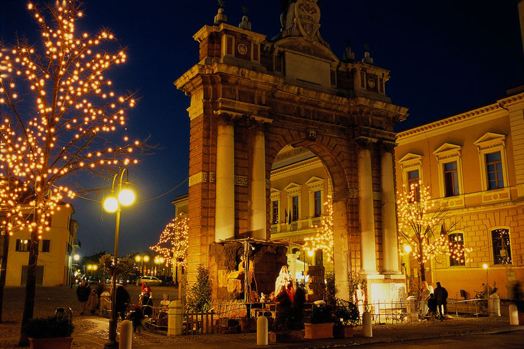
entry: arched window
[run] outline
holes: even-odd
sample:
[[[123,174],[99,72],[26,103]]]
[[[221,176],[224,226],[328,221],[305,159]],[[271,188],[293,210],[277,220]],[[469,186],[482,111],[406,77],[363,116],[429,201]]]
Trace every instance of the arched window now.
[[[464,237],[463,233],[450,233],[448,237],[450,244],[450,249],[452,252],[450,255],[450,266],[464,266],[465,264],[464,241]]]

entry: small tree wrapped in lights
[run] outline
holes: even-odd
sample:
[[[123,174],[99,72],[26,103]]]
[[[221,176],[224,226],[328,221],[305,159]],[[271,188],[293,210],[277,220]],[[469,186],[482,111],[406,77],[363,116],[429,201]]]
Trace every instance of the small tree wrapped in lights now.
[[[397,194],[398,218],[399,236],[401,244],[407,245],[407,250],[417,262],[420,268],[420,274],[422,282],[426,281],[425,276],[425,266],[432,259],[440,255],[447,255],[461,263],[465,262],[466,254],[472,250],[455,241],[450,241],[448,237],[448,233],[453,232],[457,226],[457,222],[447,218],[447,210],[442,207],[435,209],[435,203],[431,198],[428,186],[416,184],[412,184],[409,191],[405,188],[403,192]],[[446,231],[445,225],[446,221],[449,223]]]
[[[118,167],[136,163],[130,156],[137,149],[144,149],[141,141],[130,141],[126,135],[122,142],[111,137],[112,133],[125,127],[127,110],[136,104],[133,94],[119,94],[113,91],[113,83],[106,74],[111,67],[125,63],[127,57],[125,51],[121,49],[113,53],[107,51],[115,41],[115,36],[105,29],[94,35],[86,33],[80,34],[76,31],[76,23],[83,15],[78,0],[64,0],[38,6],[29,2],[28,7],[41,31],[41,45],[32,45],[27,40],[18,38],[16,44],[9,47],[0,45],[0,136],[1,147],[0,164],[3,177],[10,176],[17,184],[8,188],[9,195],[1,195],[2,205],[9,208],[9,219],[4,222],[10,235],[16,230],[30,232],[27,280],[20,344],[28,344],[24,327],[33,314],[39,239],[50,230],[49,223],[54,213],[59,210],[63,199],[75,197],[76,193],[68,187],[65,179],[83,169],[87,169],[92,173],[102,175],[107,171]],[[23,200],[15,191],[32,194]]]
[[[188,233],[189,229],[188,222],[188,218],[186,214],[181,213],[168,223],[161,234],[158,243],[150,248],[152,250],[163,256],[168,264],[169,265],[174,265],[176,264],[184,267],[186,266],[186,262],[188,250]]]
[[[315,226],[317,233],[314,237],[309,238],[305,238],[305,242],[304,249],[309,252],[315,252],[321,250],[325,252],[327,256],[329,261],[334,262],[334,233],[333,210],[332,197],[328,194],[327,200],[324,204],[326,210],[326,214],[321,217],[321,226]]]

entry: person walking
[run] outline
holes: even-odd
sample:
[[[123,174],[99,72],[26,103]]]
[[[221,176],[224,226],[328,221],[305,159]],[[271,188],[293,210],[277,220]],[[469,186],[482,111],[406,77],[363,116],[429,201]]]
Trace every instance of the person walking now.
[[[437,311],[437,302],[435,297],[433,293],[431,293],[427,303],[429,311],[430,320],[435,320],[436,315]]]
[[[99,304],[99,297],[96,289],[92,289],[87,304],[92,315],[94,315],[98,308]]]
[[[441,286],[440,282],[437,282],[437,286],[434,291],[434,294],[436,299],[438,315],[441,321],[444,319],[445,307],[447,303],[448,293],[446,289]]]
[[[122,320],[125,320],[125,314],[127,306],[130,301],[130,296],[128,292],[123,285],[119,285],[116,290],[116,303],[115,305],[117,313],[119,313]]]
[[[83,315],[90,295],[91,291],[90,287],[86,280],[82,280],[81,284],[78,286],[76,292],[77,298],[81,305],[81,310],[80,315]]]

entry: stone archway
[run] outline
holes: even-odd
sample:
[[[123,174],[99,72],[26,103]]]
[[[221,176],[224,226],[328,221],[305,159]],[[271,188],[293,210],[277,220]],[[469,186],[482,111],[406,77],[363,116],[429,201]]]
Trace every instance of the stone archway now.
[[[200,44],[200,61],[174,83],[192,99],[188,110],[190,119],[189,210],[190,228],[189,237],[188,282],[194,281],[197,264],[208,264],[209,245],[216,241],[253,237],[264,240],[270,238],[269,222],[270,168],[279,150],[287,144],[307,147],[321,159],[330,173],[333,182],[337,247],[335,261],[339,290],[347,290],[347,277],[349,266],[364,273],[372,285],[367,291],[370,299],[391,299],[388,283],[394,283],[399,273],[396,233],[395,202],[392,153],[395,137],[392,126],[407,115],[407,109],[393,105],[385,93],[385,83],[389,78],[389,71],[375,66],[368,53],[362,62],[354,61],[350,48],[343,62],[333,54],[318,32],[305,33],[300,12],[305,4],[319,12],[315,1],[297,0],[289,3],[284,15],[285,29],[274,42],[250,30],[246,17],[238,28],[227,24],[223,12],[218,14],[214,26],[204,26],[194,37]],[[349,253],[350,246],[359,246],[352,257]],[[342,292],[344,299],[351,296]]]

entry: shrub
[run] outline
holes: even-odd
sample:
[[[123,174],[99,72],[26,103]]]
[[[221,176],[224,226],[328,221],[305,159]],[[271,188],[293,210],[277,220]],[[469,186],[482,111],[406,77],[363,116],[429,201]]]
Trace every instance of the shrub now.
[[[197,270],[198,274],[196,283],[191,287],[189,291],[187,305],[189,310],[197,312],[204,312],[208,311],[211,307],[212,286],[210,278],[209,270],[202,265],[199,265]]]
[[[61,316],[52,316],[45,318],[37,318],[31,319],[25,328],[25,331],[30,338],[47,338],[70,337],[73,331],[74,327],[72,323],[65,317]]]
[[[310,323],[314,324],[327,323],[333,323],[334,321],[334,308],[328,304],[322,303],[322,304],[314,306],[312,312],[311,318],[310,319]]]
[[[351,302],[341,299],[337,299],[337,305],[334,311],[335,323],[343,325],[347,325],[349,324],[354,325],[358,324],[359,320],[359,311],[356,305]]]

